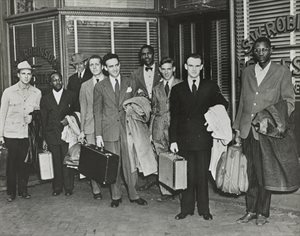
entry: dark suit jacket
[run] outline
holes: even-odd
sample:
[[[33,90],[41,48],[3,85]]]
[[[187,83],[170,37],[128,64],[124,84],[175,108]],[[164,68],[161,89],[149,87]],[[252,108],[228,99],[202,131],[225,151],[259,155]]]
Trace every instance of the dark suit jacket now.
[[[179,150],[206,150],[211,148],[212,144],[212,138],[210,133],[205,129],[207,128],[204,124],[206,123],[204,115],[208,110],[208,108],[218,104],[223,104],[227,109],[228,103],[221,93],[217,84],[210,80],[201,80],[196,96],[194,96],[190,90],[187,80],[174,86],[171,91],[170,102],[170,113],[171,117],[170,128],[170,143],[177,142]]]
[[[135,95],[138,90],[138,89],[142,89],[149,98],[149,95],[146,86],[144,75],[144,66],[140,66],[140,67],[133,71],[130,77],[134,82],[135,84],[136,91],[134,91]],[[159,67],[158,64],[155,64],[154,79],[153,84],[153,88],[157,85],[161,78],[159,71]]]
[[[61,140],[61,134],[63,130],[63,125],[59,122],[64,119],[66,115],[70,115],[74,112],[75,98],[75,94],[70,91],[64,90],[60,101],[59,105],[57,104],[54,96],[52,91],[46,95],[42,96],[40,106],[42,122],[43,131],[43,135],[48,145],[56,145],[65,142]]]

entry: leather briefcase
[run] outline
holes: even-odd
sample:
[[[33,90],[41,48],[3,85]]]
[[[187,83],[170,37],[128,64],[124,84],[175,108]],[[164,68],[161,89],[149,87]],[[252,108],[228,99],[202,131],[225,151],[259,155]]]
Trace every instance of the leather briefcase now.
[[[52,153],[46,150],[41,153],[38,154],[39,165],[40,173],[40,178],[43,180],[49,180],[54,178],[54,171],[53,166]]]
[[[182,157],[176,154],[165,152],[167,153],[161,153],[159,156],[159,182],[163,183],[165,185],[174,190],[186,189],[187,187],[187,161]]]
[[[109,184],[115,183],[117,175],[119,160],[119,156],[111,152],[92,144],[82,144],[81,148],[78,171],[85,176],[98,182],[98,183]]]

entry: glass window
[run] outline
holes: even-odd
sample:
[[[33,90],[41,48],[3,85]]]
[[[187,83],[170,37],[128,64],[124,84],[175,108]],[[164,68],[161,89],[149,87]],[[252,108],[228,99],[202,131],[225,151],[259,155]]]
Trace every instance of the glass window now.
[[[14,14],[17,14],[27,12],[44,9],[45,8],[55,7],[56,5],[56,0],[13,0],[14,8]]]
[[[96,7],[115,8],[120,8],[147,9],[154,9],[154,0],[121,0],[123,1],[117,0],[69,0],[65,0],[65,6],[84,7]]]

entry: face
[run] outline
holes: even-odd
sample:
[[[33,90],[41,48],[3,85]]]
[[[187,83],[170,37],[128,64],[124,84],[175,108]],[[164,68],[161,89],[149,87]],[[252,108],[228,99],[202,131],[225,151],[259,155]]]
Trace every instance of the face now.
[[[272,51],[270,47],[269,47],[267,43],[263,42],[259,42],[254,45],[253,51],[253,55],[254,59],[258,62],[260,66],[264,67],[265,66],[269,63]]]
[[[98,58],[92,58],[91,60],[90,58],[89,65],[90,70],[94,76],[98,75],[102,73],[102,66],[100,62],[100,59]]]
[[[62,80],[58,74],[54,74],[51,76],[50,83],[50,84],[55,91],[59,91],[62,87]]]
[[[152,52],[148,48],[144,48],[143,50],[142,48],[141,55],[141,61],[143,65],[150,66],[154,63],[154,56]]]
[[[77,72],[81,73],[85,68],[85,62],[79,62],[81,63],[76,63],[75,66]]]
[[[172,63],[163,63],[165,64],[161,65],[159,69],[163,78],[163,79],[168,81],[169,80],[173,77],[173,73],[175,72],[175,67],[172,66]]]
[[[29,69],[21,69],[17,75],[21,83],[25,84],[23,85],[27,85],[29,84],[32,77],[32,71]]]
[[[203,68],[203,65],[201,63],[201,59],[199,58],[194,58],[190,57],[185,64],[185,69],[186,69],[188,73],[188,77],[192,78],[196,78],[199,77],[201,69]]]
[[[116,78],[119,76],[120,72],[120,65],[119,61],[115,58],[114,58],[107,60],[105,64],[106,64],[105,68],[107,72],[108,72],[111,77]]]

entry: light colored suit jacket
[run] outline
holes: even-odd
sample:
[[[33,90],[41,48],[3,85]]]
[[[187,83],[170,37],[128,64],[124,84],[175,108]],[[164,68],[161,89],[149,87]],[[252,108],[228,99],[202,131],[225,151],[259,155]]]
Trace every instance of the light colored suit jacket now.
[[[125,120],[125,112],[123,106],[123,102],[129,98],[133,97],[133,93],[135,89],[132,82],[129,78],[123,77],[121,75],[120,92],[119,103],[116,102],[114,90],[110,81],[108,77],[101,81],[97,83],[94,89],[94,102],[93,106],[95,122],[95,135],[98,136],[102,135],[103,141],[118,141],[120,136],[120,132],[126,131]]]
[[[244,139],[248,136],[251,127],[251,123],[257,112],[261,111],[267,107],[271,105],[275,104],[281,99],[286,100],[288,105],[288,110],[289,116],[294,109],[295,96],[291,77],[291,73],[287,67],[271,62],[270,67],[265,77],[259,87],[257,84],[257,80],[255,74],[255,65],[251,65],[246,67],[242,75],[242,87],[239,106],[237,115],[233,125],[233,129],[240,130],[240,137]]]

